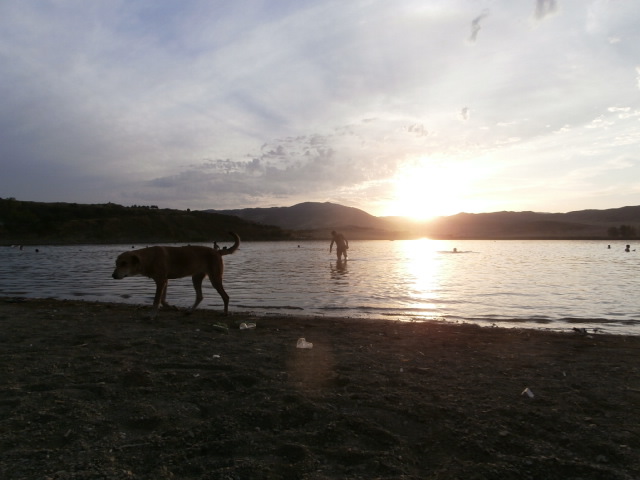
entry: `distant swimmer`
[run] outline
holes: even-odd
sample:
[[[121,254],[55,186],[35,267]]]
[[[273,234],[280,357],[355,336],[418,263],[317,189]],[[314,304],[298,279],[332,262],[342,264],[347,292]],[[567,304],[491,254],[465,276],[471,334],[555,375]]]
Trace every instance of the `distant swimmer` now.
[[[453,248],[453,253],[458,253],[457,248]]]
[[[625,252],[630,252],[630,245],[626,245]]]
[[[343,255],[345,260],[347,259],[347,251],[349,247],[348,241],[343,234],[338,233],[335,231],[331,231],[332,237],[330,248],[331,253],[334,242],[336,243],[337,253],[337,260],[340,261]]]

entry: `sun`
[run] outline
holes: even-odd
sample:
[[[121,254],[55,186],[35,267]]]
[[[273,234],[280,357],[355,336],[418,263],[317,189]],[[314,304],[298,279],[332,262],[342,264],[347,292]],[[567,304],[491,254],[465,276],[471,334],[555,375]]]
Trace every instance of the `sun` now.
[[[452,165],[448,165],[442,162],[423,161],[417,161],[404,167],[391,181],[393,188],[392,198],[386,209],[388,215],[408,217],[417,220],[427,220],[438,216],[451,215],[464,211],[464,205],[468,203],[469,190],[471,179],[468,172],[460,172]]]

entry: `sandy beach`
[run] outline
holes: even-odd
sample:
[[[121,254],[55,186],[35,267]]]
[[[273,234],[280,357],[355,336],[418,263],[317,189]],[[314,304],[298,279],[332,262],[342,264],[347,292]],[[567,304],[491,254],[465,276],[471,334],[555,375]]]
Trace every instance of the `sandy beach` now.
[[[161,311],[153,322],[147,307],[74,301],[0,299],[0,356],[2,363],[0,398],[0,477],[6,479],[463,479],[607,479],[637,479],[640,471],[640,337],[516,330],[441,323],[401,323],[343,318],[261,317],[233,312],[228,318],[208,309],[186,316],[180,311]],[[299,337],[313,344],[313,348],[296,348]],[[255,324],[255,328],[239,329],[240,323]]]

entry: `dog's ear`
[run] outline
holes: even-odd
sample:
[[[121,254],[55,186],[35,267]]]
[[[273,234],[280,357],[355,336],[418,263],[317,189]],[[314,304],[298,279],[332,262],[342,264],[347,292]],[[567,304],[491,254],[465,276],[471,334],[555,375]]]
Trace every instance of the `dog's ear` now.
[[[117,266],[124,268],[135,266],[140,264],[140,259],[137,255],[133,254],[125,254],[127,255],[123,255],[117,259]]]

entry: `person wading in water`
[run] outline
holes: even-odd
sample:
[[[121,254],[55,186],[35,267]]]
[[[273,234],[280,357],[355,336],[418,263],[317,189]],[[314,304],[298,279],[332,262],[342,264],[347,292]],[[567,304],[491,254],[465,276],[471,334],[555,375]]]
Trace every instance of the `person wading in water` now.
[[[340,261],[342,256],[344,256],[344,260],[347,260],[347,251],[349,247],[348,241],[343,234],[338,233],[335,231],[331,231],[332,237],[330,248],[331,253],[334,242],[336,243],[337,253],[337,260]]]

